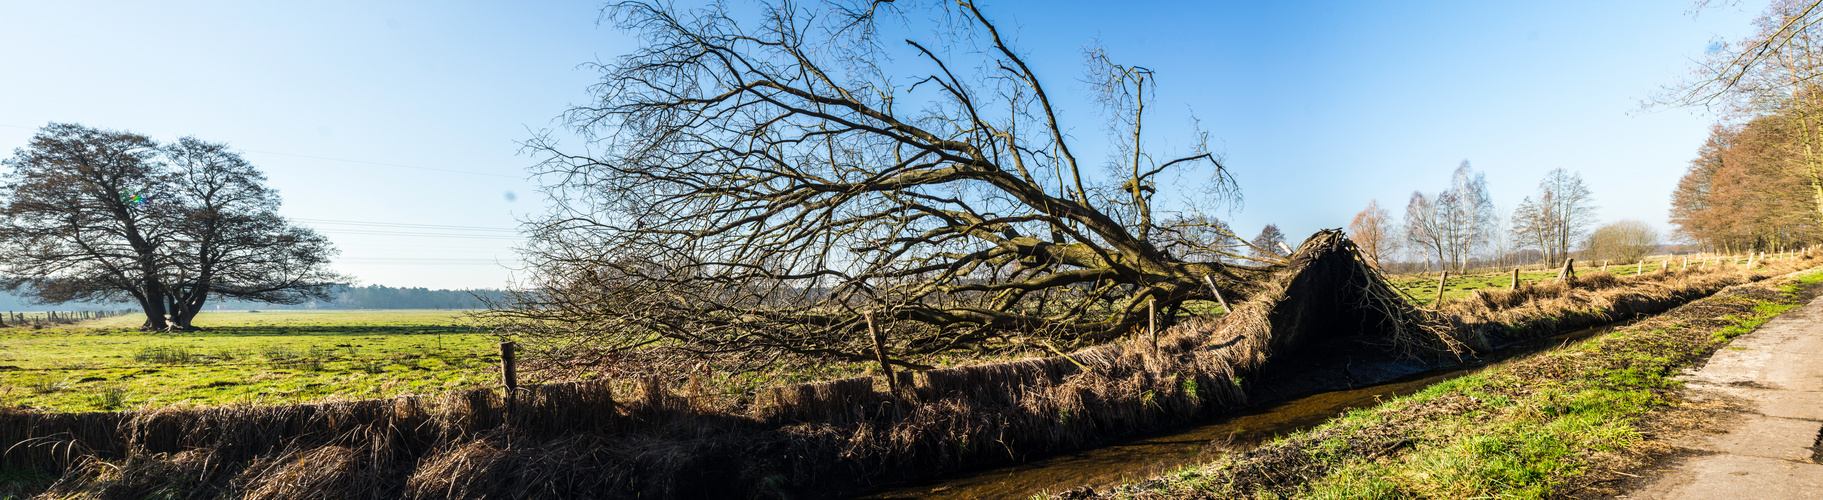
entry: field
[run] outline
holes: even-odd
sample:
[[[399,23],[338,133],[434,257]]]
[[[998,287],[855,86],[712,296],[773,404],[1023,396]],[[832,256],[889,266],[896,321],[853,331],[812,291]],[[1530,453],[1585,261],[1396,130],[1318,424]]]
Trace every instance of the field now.
[[[498,384],[496,339],[465,325],[464,311],[397,310],[389,311],[313,311],[207,312],[195,321],[204,331],[180,333],[147,333],[136,331],[142,317],[130,315],[38,329],[15,326],[0,329],[0,407],[29,407],[52,411],[92,411],[175,405],[263,404],[424,394]],[[747,388],[852,376],[872,365],[821,365],[812,371],[800,369],[746,382]],[[1444,287],[1445,300],[1466,298],[1477,289],[1507,289],[1512,277],[1510,271],[1452,275]],[[1421,305],[1436,299],[1437,274],[1393,275],[1392,283]],[[1521,281],[1531,283],[1555,280],[1557,269],[1521,271]],[[967,362],[939,355],[925,361],[938,367]],[[1613,266],[1609,270],[1620,277],[1636,274],[1637,266]],[[1648,264],[1643,272],[1654,273],[1659,266]]]
[[[31,407],[54,411],[88,411],[176,405],[260,404],[345,398],[356,399],[444,391],[490,384],[497,380],[495,339],[463,325],[463,312],[442,310],[366,311],[207,312],[196,318],[203,332],[145,333],[135,329],[143,318],[129,315],[45,328],[11,327],[0,329],[0,407]]]
[[[1511,284],[1512,276],[1511,269],[1493,272],[1484,269],[1462,275],[1452,272],[1444,286],[1444,297],[1445,301],[1467,298],[1476,290],[1489,289],[1507,289]],[[1389,276],[1395,287],[1411,295],[1414,303],[1427,304],[1436,301],[1439,273],[1407,274]],[[1663,267],[1664,257],[1660,256],[1648,261],[1643,267],[1638,265],[1612,265],[1607,268],[1610,273],[1618,277],[1632,276],[1643,273],[1653,273]],[[1541,269],[1537,265],[1522,268],[1519,278],[1522,284],[1547,282],[1555,280],[1559,272],[1557,268]],[[1575,270],[1578,275],[1599,270],[1599,265],[1591,268],[1579,263]],[[1670,264],[1671,270],[1677,270],[1683,265],[1681,260],[1673,259]],[[1698,263],[1692,262],[1689,266],[1696,267]]]

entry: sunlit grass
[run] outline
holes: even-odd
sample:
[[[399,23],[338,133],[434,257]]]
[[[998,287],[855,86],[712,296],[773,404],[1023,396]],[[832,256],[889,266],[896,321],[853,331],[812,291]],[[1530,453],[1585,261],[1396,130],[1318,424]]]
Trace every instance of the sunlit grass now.
[[[59,411],[107,410],[166,405],[270,404],[338,398],[383,397],[411,393],[432,393],[491,384],[496,376],[494,338],[462,325],[461,311],[403,311],[312,311],[205,313],[196,319],[200,332],[148,333],[135,329],[142,319],[131,316],[100,319],[63,327],[0,329],[0,405]]]
[[[1507,289],[1513,286],[1512,268],[1497,270],[1480,269],[1465,273],[1452,272],[1443,286],[1443,296],[1445,301],[1469,298],[1476,290]],[[1436,301],[1441,272],[1400,274],[1389,277],[1394,287],[1408,294],[1414,303],[1424,305]],[[1650,257],[1644,264],[1609,264],[1605,266],[1606,271],[1618,277],[1624,277],[1655,273],[1666,267],[1664,256]],[[1519,275],[1520,285],[1545,283],[1555,281],[1561,269],[1523,266]],[[1579,275],[1605,269],[1601,261],[1593,264],[1579,262],[1574,270]],[[1684,258],[1675,256],[1667,266],[1674,271],[1685,267]],[[1690,262],[1689,267],[1701,267],[1699,262]]]
[[[1542,498],[1560,495],[1563,482],[1595,472],[1591,456],[1615,453],[1644,441],[1639,422],[1673,402],[1666,399],[1679,384],[1677,373],[1728,341],[1749,332],[1814,295],[1799,290],[1823,282],[1823,272],[1811,272],[1779,288],[1786,296],[1771,300],[1741,296],[1707,299],[1737,313],[1718,318],[1694,311],[1689,318],[1706,324],[1699,328],[1674,316],[1654,326],[1619,330],[1573,346],[1443,382],[1412,395],[1391,399],[1376,407],[1351,411],[1315,428],[1284,437],[1266,446],[1287,448],[1305,458],[1301,467],[1275,465],[1289,491],[1238,491],[1227,481],[1241,466],[1226,459],[1175,471],[1144,487],[1122,489],[1119,499],[1151,489],[1150,495],[1329,499],[1456,498]]]

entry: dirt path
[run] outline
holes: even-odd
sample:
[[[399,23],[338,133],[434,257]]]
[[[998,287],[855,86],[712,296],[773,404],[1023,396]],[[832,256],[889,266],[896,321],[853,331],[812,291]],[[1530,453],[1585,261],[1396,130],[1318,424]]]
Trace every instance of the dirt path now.
[[[1649,499],[1823,499],[1823,406],[1823,296],[1801,307],[1786,312],[1751,333],[1739,337],[1718,352],[1702,368],[1684,377],[1695,399],[1730,401],[1734,410],[1724,417],[1719,431],[1682,438],[1677,444],[1695,453],[1644,481],[1642,487],[1620,498]]]

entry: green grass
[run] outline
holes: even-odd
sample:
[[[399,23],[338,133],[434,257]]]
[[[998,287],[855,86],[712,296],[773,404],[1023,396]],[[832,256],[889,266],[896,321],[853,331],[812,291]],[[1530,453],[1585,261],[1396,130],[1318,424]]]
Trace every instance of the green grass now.
[[[1444,285],[1444,300],[1468,299],[1475,290],[1494,289],[1508,289],[1512,284],[1511,268],[1497,272],[1475,272],[1459,275],[1453,271]],[[1390,276],[1390,281],[1394,287],[1410,295],[1415,304],[1423,305],[1435,302],[1437,297],[1439,273],[1433,272],[1424,274],[1406,274]],[[1608,266],[1608,271],[1618,277],[1623,277],[1654,273],[1663,267],[1663,256],[1649,261],[1642,268],[1636,264]],[[1532,284],[1556,281],[1559,269],[1522,270],[1520,274],[1521,284]],[[1576,271],[1579,275],[1602,269],[1599,264],[1589,267],[1579,261]],[[1682,268],[1682,259],[1673,259],[1669,267],[1673,270]]]
[[[1351,411],[1318,427],[1280,439],[1261,448],[1264,458],[1249,463],[1224,460],[1175,471],[1150,488],[1169,497],[1213,494],[1218,497],[1305,498],[1540,498],[1566,494],[1563,488],[1601,473],[1602,456],[1617,457],[1647,438],[1640,431],[1643,418],[1674,403],[1680,369],[1815,295],[1801,291],[1823,282],[1823,272],[1812,272],[1779,288],[1778,298],[1721,297],[1705,299],[1710,306],[1656,323],[1617,331],[1584,343],[1451,380],[1372,408]],[[1251,467],[1265,467],[1291,486],[1272,490],[1235,488]],[[1140,488],[1126,487],[1116,497],[1126,497]],[[1733,311],[1718,318],[1709,311]]]
[[[462,325],[461,311],[403,310],[395,311],[309,311],[205,313],[196,317],[200,332],[146,333],[136,329],[142,318],[130,316],[94,320],[64,327],[0,329],[0,406],[40,408],[49,411],[94,411],[168,405],[272,404],[339,398],[351,399],[434,393],[495,383],[497,358],[494,338]]]

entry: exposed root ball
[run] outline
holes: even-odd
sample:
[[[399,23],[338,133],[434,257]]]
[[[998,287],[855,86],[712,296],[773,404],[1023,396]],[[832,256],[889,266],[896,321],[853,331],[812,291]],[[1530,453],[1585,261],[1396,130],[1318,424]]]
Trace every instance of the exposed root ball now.
[[[1418,308],[1361,257],[1359,249],[1338,230],[1319,231],[1298,248],[1287,267],[1262,286],[1262,291],[1236,309],[1224,326],[1228,338],[1241,339],[1238,347],[1247,351],[1240,366],[1248,370],[1259,367],[1271,356],[1295,356],[1298,351],[1348,337],[1367,338],[1413,356],[1458,355],[1472,349],[1486,348],[1486,341],[1474,330],[1459,329],[1434,312]]]

